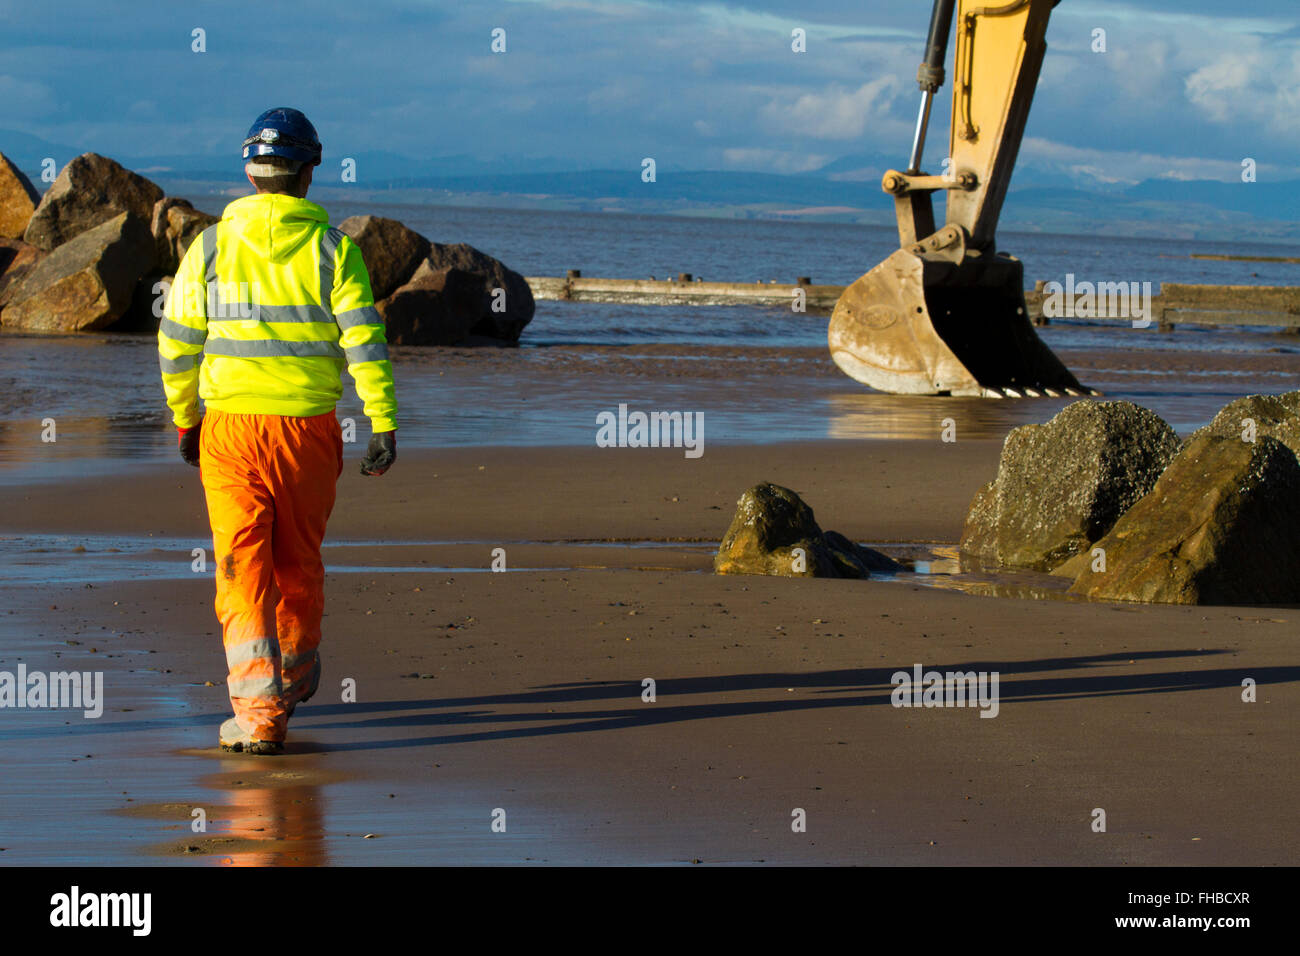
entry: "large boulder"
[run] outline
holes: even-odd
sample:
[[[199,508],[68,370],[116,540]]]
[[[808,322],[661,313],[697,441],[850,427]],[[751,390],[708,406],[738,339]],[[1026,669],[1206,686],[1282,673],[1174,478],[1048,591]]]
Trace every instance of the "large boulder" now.
[[[1178,451],[1180,442],[1174,430],[1155,413],[1128,402],[1079,401],[1066,407],[1046,424],[1022,426],[1011,431],[1005,440],[996,479],[975,494],[961,537],[961,552],[986,565],[1047,571],[1063,563],[1109,531],[1119,517],[1148,492]]]
[[[470,330],[471,335],[517,343],[523,329],[533,318],[535,304],[530,287],[522,275],[507,268],[499,261],[466,244],[446,245],[433,243],[427,260],[434,271],[457,270],[473,276],[479,287],[476,299],[475,320]],[[493,311],[498,302],[502,311]],[[497,290],[503,290],[503,295],[498,295]]]
[[[132,213],[146,224],[150,223],[155,205],[164,195],[160,187],[108,158],[94,153],[85,153],[70,161],[62,170],[33,213],[24,235],[24,241],[45,251],[49,251],[79,235],[125,212]]]
[[[857,545],[835,532],[823,532],[816,521],[812,510],[793,490],[771,483],[762,483],[746,491],[737,502],[737,510],[714,558],[714,571],[720,574],[756,574],[799,577],[866,578],[873,572],[891,572],[902,568],[883,554]]]
[[[132,214],[124,212],[62,244],[39,261],[12,289],[12,298],[0,315],[4,327],[47,332],[66,332],[101,329],[115,322],[129,307],[137,282],[152,266],[155,253],[154,241],[146,221]]]
[[[0,239],[18,239],[22,238],[34,211],[40,201],[40,196],[24,173],[0,152]]]
[[[1273,436],[1300,456],[1300,390],[1279,395],[1251,395],[1230,402],[1205,426],[1196,432],[1192,438],[1210,434],[1247,441],[1260,436]]]
[[[476,304],[481,286],[474,276],[458,270],[434,270],[427,260],[421,263],[410,280],[376,307],[385,320],[387,341],[396,345],[454,345],[467,339],[476,321]]]
[[[369,275],[373,296],[377,302],[388,297],[411,278],[422,261],[428,257],[431,247],[429,241],[397,220],[368,215],[350,217],[341,222],[338,228],[352,239],[360,250]]]
[[[155,239],[156,253],[156,265],[162,274],[174,274],[189,246],[203,230],[219,221],[220,217],[196,210],[188,200],[174,197],[164,197],[154,204],[151,216],[151,231]]]
[[[1057,572],[1077,576],[1069,591],[1096,599],[1187,604],[1267,604],[1300,602],[1300,465],[1294,452],[1275,438],[1265,436],[1252,443],[1205,433],[1190,440],[1149,492],[1121,517],[1109,533],[1094,544],[1102,554],[1080,554]]]
[[[121,317],[104,328],[114,333],[157,334],[168,292],[174,280],[173,275],[148,272],[135,285],[130,303]]]
[[[0,311],[12,297],[12,290],[16,289],[19,282],[45,254],[20,240],[0,238]]]

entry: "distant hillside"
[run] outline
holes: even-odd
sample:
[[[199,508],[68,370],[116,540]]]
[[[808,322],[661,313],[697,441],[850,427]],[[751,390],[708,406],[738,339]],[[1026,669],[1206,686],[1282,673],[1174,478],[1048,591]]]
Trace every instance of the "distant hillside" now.
[[[315,195],[328,199],[376,197],[389,202],[435,202],[444,204],[630,212],[745,218],[788,218],[880,224],[893,223],[892,202],[879,188],[880,172],[897,162],[885,154],[862,153],[843,156],[814,171],[791,175],[738,171],[684,170],[659,166],[655,183],[642,182],[640,168],[576,170],[563,159],[504,156],[486,159],[461,154],[417,160],[384,151],[353,155],[358,182],[346,184],[336,179],[340,157],[328,155],[317,174]],[[1084,187],[1054,171],[1027,165],[1018,171],[1004,207],[1002,225],[1015,230],[1122,236],[1215,239],[1300,240],[1300,181],[1282,183],[1151,180],[1127,187],[1089,184]],[[179,195],[227,194],[244,186],[238,159],[232,155],[113,156]],[[43,157],[52,157],[61,165],[80,151],[25,133],[0,130],[0,148],[37,182]]]

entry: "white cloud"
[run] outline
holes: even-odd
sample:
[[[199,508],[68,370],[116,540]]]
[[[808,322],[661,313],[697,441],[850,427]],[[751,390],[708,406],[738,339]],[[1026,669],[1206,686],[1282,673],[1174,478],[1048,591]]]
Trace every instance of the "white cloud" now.
[[[919,95],[912,77],[923,46],[929,3],[784,3],[762,0],[517,0],[486,19],[478,4],[448,4],[417,0],[374,0],[364,11],[344,6],[289,33],[270,76],[288,99],[307,109],[330,145],[363,141],[414,156],[462,152],[498,156],[525,140],[532,150],[588,165],[592,156],[618,156],[626,143],[646,143],[684,168],[743,166],[796,172],[827,156],[862,155],[839,179],[879,180],[873,164],[905,162]],[[1288,32],[1300,18],[1295,0],[1245,3],[1207,15],[1212,0],[1070,0],[1053,11],[1047,59],[1030,120],[1024,162],[1082,184],[1128,183],[1151,177],[1235,179],[1242,156],[1252,156],[1279,178],[1296,179],[1300,131],[1300,40]],[[241,32],[238,10],[213,6],[206,58],[189,54],[187,29],[176,32],[169,17],[130,23],[91,0],[66,0],[75,13],[56,26],[33,5],[0,0],[18,24],[0,51],[0,100],[12,127],[53,141],[113,154],[138,152],[157,116],[183,117],[174,151],[226,153],[261,106],[267,77],[240,67],[259,48]],[[932,120],[927,157],[946,148],[952,63]],[[321,74],[298,68],[324,49],[365,69]],[[509,30],[509,54],[490,54],[488,28],[499,23]],[[790,51],[790,28],[807,28],[808,53]],[[1108,53],[1090,52],[1091,29],[1107,28]],[[201,116],[185,110],[197,100],[206,104]],[[292,13],[271,12],[276,27]]]
[[[786,174],[799,173],[817,169],[829,162],[832,157],[796,151],[788,151],[758,148],[730,148],[722,150],[723,159],[727,166],[749,170]]]
[[[1251,68],[1247,60],[1235,55],[1225,55],[1189,75],[1185,82],[1186,97],[1194,104],[1200,107],[1213,121],[1224,122],[1233,117],[1245,106],[1249,108],[1245,102],[1251,93]]]
[[[1300,50],[1267,45],[1253,38],[1239,44],[1236,50],[1225,52],[1187,76],[1184,85],[1186,99],[1212,122],[1233,128],[1247,123],[1294,144],[1300,141],[1295,120],[1296,111],[1300,108]]]
[[[1081,188],[1094,183],[1131,185],[1147,179],[1158,179],[1240,181],[1240,159],[1206,158],[1195,156],[1178,156],[1133,150],[1109,150],[1080,146],[1034,137],[1024,139],[1020,153],[1021,160],[1042,169],[1053,169],[1079,179]]]
[[[861,138],[869,130],[889,136],[897,133],[897,121],[889,116],[894,99],[900,91],[901,83],[895,75],[885,75],[852,89],[835,84],[821,92],[782,95],[771,100],[760,110],[760,117],[769,130],[775,133],[830,140],[847,140]]]
[[[1070,17],[1096,24],[1112,21],[1137,24],[1142,28],[1156,28],[1173,31],[1190,29],[1200,32],[1247,34],[1282,32],[1294,26],[1294,19],[1283,16],[1234,16],[1235,10],[1217,9],[1212,14],[1189,12],[1184,9],[1161,11],[1145,5],[1128,2],[1108,2],[1104,0],[1077,0],[1070,4],[1061,6],[1052,16],[1057,17]]]

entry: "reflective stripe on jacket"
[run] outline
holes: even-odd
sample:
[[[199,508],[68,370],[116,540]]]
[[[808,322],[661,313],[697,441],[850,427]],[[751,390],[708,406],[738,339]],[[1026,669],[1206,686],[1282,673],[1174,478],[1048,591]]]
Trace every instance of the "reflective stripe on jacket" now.
[[[246,197],[228,205],[221,220],[192,242],[177,270],[158,333],[161,373],[168,404],[179,428],[198,423],[198,396],[211,408],[238,414],[317,415],[333,410],[342,394],[341,371],[346,364],[375,434],[396,429],[396,401],[383,320],[375,308],[369,278],[359,249],[343,232],[329,226],[327,212],[314,202],[286,195],[265,193]]]

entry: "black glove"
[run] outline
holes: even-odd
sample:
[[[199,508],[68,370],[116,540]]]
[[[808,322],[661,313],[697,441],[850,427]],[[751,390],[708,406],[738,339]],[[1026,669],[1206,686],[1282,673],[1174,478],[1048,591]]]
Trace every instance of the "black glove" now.
[[[376,476],[384,474],[396,459],[396,443],[395,432],[390,431],[372,435],[365,458],[361,461],[361,474],[367,476],[372,475]]]
[[[195,467],[199,467],[201,420],[196,425],[186,429],[180,429],[178,436],[178,446],[181,456],[185,462]]]

